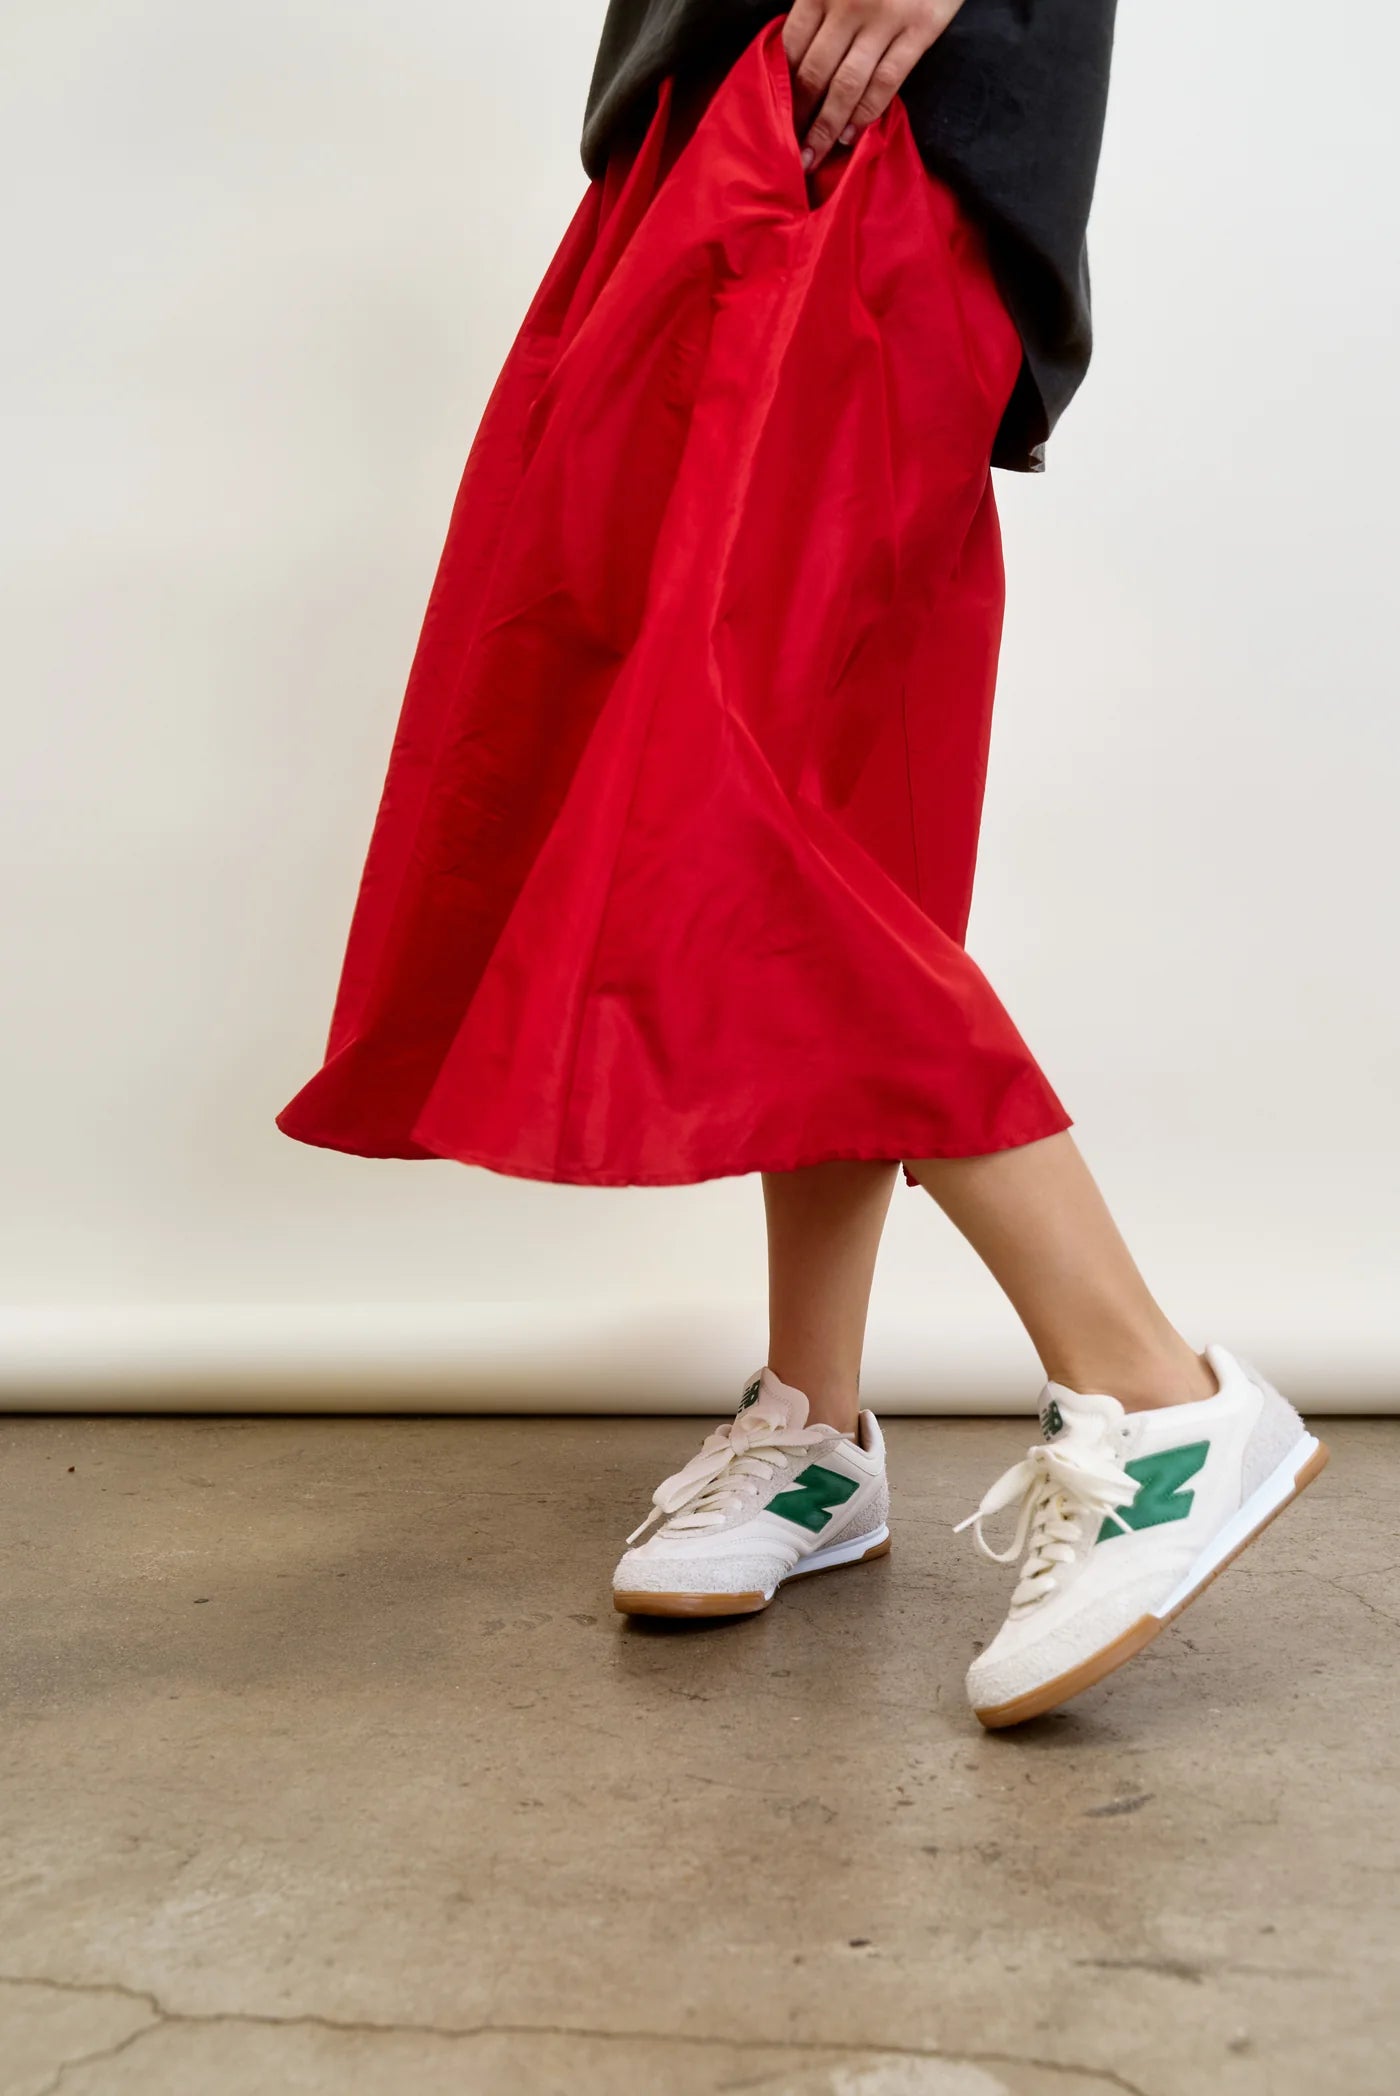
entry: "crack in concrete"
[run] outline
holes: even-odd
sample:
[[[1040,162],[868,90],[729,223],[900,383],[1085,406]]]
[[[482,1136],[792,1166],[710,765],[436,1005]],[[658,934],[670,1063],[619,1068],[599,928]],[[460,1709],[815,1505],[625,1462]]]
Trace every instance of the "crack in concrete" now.
[[[36,2092],[36,2096],[55,2096],[70,2073],[92,2064],[105,2063],[118,2057],[169,2020],[157,2012],[151,2021],[140,2026],[115,2043],[70,2058],[60,2062],[54,2073]]]
[[[1260,1965],[1247,1962],[1226,1960],[1211,1964],[1198,1964],[1188,1960],[1168,1956],[1156,1957],[1144,1955],[1136,1957],[1107,1957],[1077,1958],[1072,1962],[1080,1968],[1130,1972],[1143,1972],[1199,1985],[1206,1979],[1243,1975],[1271,1979],[1331,1979],[1335,1976],[1322,1968]]]
[[[844,2059],[865,2056],[920,2059],[949,2064],[1026,2067],[1053,2074],[1076,2075],[1128,2096],[1148,2096],[1144,2090],[1111,2069],[1004,2051],[955,2051],[882,2042],[737,2037],[644,2029],[620,2030],[568,2025],[488,2022],[462,2026],[338,2019],[312,2013],[281,2016],[248,2011],[182,2012],[166,2008],[152,1992],[116,1983],[66,1981],[49,1976],[0,1973],[0,1987],[37,1987],[80,1996],[113,1995],[148,2009],[151,2019],[115,2043],[63,2061],[35,2096],[55,2096],[69,2074],[86,2066],[116,2058],[162,2027],[243,2025],[276,2029],[315,2028],[338,2034],[373,2036],[414,2036],[453,2041],[486,2037],[555,2037],[588,2041],[635,2042],[744,2050],[819,2054]]]
[[[1076,1967],[1101,1970],[1144,1972],[1180,1980],[1197,1985],[1204,1981],[1205,1968],[1182,1958],[1140,1956],[1111,1958],[1104,1957],[1078,1958],[1073,1961]]]
[[[1357,1601],[1372,1614],[1393,1625],[1400,1625],[1400,1617],[1385,1609],[1354,1588],[1334,1577],[1313,1570],[1311,1576],[1336,1591]]]

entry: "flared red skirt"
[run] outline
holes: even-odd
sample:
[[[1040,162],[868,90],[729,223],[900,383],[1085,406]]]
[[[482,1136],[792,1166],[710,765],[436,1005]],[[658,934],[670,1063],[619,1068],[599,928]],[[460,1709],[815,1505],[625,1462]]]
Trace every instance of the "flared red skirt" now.
[[[452,1158],[523,1176],[596,1184],[664,1184],[848,1158],[909,1158],[994,1151],[1058,1131],[1068,1118],[986,980],[964,950],[1002,614],[1003,571],[988,457],[1021,357],[976,227],[923,165],[899,103],[814,185],[801,168],[779,22],[773,23],[697,109],[666,85],[650,128],[587,192],[507,359],[470,456],[417,650],[359,895],[324,1065],[278,1118],[294,1138],[365,1155]]]

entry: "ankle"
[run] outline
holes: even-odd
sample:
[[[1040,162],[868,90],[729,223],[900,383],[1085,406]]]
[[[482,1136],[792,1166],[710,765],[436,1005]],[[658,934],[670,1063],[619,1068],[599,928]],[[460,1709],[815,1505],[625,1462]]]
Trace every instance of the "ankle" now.
[[[803,1364],[784,1361],[781,1356],[769,1360],[770,1370],[780,1381],[801,1392],[808,1402],[808,1425],[830,1427],[839,1433],[857,1433],[860,1404],[859,1392],[847,1379],[808,1370],[806,1381],[797,1371]]]
[[[1071,1357],[1053,1367],[1046,1363],[1048,1378],[1079,1394],[1104,1393],[1115,1396],[1127,1412],[1166,1408],[1208,1399],[1218,1394],[1219,1382],[1207,1359],[1174,1334],[1174,1343],[1162,1347],[1119,1354]]]
[[[860,1404],[858,1395],[847,1392],[820,1390],[816,1395],[808,1395],[808,1425],[813,1426],[826,1426],[840,1433],[855,1435],[858,1431]]]

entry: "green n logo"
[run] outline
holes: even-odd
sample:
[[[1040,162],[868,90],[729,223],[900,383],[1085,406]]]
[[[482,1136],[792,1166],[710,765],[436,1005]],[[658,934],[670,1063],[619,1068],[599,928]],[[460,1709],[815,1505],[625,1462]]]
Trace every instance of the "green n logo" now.
[[[1127,1462],[1126,1473],[1138,1482],[1139,1489],[1132,1503],[1117,1510],[1116,1519],[1106,1517],[1095,1541],[1101,1542],[1123,1532],[1119,1522],[1136,1531],[1185,1519],[1194,1503],[1194,1492],[1181,1490],[1187,1481],[1202,1469],[1209,1453],[1210,1441],[1200,1441]]]
[[[798,1475],[793,1487],[777,1495],[769,1502],[768,1511],[778,1514],[812,1532],[819,1533],[829,1522],[835,1509],[851,1498],[859,1488],[856,1481],[813,1463]]]
[[[757,1402],[761,1389],[761,1377],[755,1377],[744,1389],[741,1402],[737,1410],[742,1412]]]

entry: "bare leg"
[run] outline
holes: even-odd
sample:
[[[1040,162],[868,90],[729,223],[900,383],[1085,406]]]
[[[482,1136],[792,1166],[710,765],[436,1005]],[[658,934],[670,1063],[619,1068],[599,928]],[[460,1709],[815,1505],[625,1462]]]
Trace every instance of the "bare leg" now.
[[[1132,1411],[1211,1397],[1217,1387],[1213,1371],[1172,1326],[1146,1286],[1072,1137],[1063,1133],[1024,1146],[979,1157],[911,1161],[908,1167],[984,1261],[1019,1314],[1049,1378],[1075,1391],[1111,1393]]]
[[[832,1162],[787,1173],[763,1175],[769,1262],[770,1333],[768,1363],[778,1377],[808,1396],[811,1420],[851,1432],[857,1425],[859,1372],[875,1261],[897,1169],[893,1163]]]

